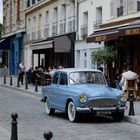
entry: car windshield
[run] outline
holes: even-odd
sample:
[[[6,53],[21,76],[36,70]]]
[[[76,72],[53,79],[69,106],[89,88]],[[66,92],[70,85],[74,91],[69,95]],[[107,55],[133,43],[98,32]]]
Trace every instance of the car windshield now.
[[[91,71],[79,71],[75,72],[71,72],[69,76],[70,76],[70,84],[94,84],[92,83],[97,84],[106,84],[106,81],[104,77],[101,72],[99,72],[93,71],[95,72]]]

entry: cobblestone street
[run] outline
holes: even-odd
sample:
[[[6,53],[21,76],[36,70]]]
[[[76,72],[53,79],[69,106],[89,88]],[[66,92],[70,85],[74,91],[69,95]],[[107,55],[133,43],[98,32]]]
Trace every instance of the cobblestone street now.
[[[17,120],[18,120],[18,134],[19,140],[39,140],[43,139],[43,132],[49,129],[53,132],[53,136],[52,140],[92,140],[90,139],[99,140],[123,140],[121,139],[133,140],[131,139],[139,140],[140,128],[140,126],[122,121],[123,122],[113,122],[111,119],[99,117],[97,118],[91,118],[87,117],[79,123],[70,123],[64,113],[56,112],[54,116],[47,116],[45,113],[45,109],[44,104],[40,102],[40,97],[30,95],[20,91],[17,91],[9,89],[2,87],[0,87],[0,107],[1,105],[0,114],[0,125],[4,132],[10,136],[11,122],[11,117],[10,117],[12,112],[17,112],[19,116]],[[5,140],[7,139],[2,139]]]

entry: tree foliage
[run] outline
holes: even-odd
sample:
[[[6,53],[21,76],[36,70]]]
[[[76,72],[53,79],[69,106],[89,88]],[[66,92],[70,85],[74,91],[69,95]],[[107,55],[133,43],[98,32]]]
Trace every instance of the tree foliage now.
[[[98,50],[94,50],[91,55],[92,59],[93,60],[98,63],[101,64],[106,64],[113,61],[114,59],[115,61],[116,53],[116,48],[113,46],[106,46],[103,48],[99,48]]]

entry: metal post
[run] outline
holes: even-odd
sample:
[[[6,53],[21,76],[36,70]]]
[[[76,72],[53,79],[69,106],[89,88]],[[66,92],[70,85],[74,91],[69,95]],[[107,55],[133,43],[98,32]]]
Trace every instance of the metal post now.
[[[53,137],[53,133],[50,131],[46,131],[45,133],[44,131],[44,135],[43,133],[45,140],[49,140]]]
[[[4,75],[4,84],[6,84],[6,75]]]
[[[12,76],[10,76],[10,86],[12,86]]]
[[[18,121],[17,123],[18,114],[16,113],[12,113],[11,116],[12,120],[11,125],[11,140],[18,140],[17,131],[17,125]]]
[[[28,89],[28,84],[27,73],[25,76],[25,89]]]
[[[35,92],[38,92],[38,88],[37,79],[35,81]]]
[[[17,78],[17,87],[20,87],[19,79],[19,75]]]
[[[134,110],[134,95],[132,91],[129,91],[129,95],[128,93],[130,103],[129,108],[129,115],[134,116],[135,115]]]

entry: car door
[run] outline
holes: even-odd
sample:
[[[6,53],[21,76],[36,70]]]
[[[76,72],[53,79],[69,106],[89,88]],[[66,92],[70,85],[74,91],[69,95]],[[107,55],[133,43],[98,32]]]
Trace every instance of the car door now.
[[[53,76],[52,83],[51,87],[48,89],[49,95],[48,93],[49,103],[52,108],[59,108],[57,106],[58,102],[59,102],[57,98],[58,90],[58,86],[59,76],[59,72],[55,72]]]
[[[68,80],[67,73],[65,72],[61,72],[59,76],[59,79],[58,84],[59,82],[58,87],[58,91],[57,98],[60,102],[59,103],[59,108],[62,110],[66,109],[65,108],[66,103],[68,96],[69,89],[68,84]]]

